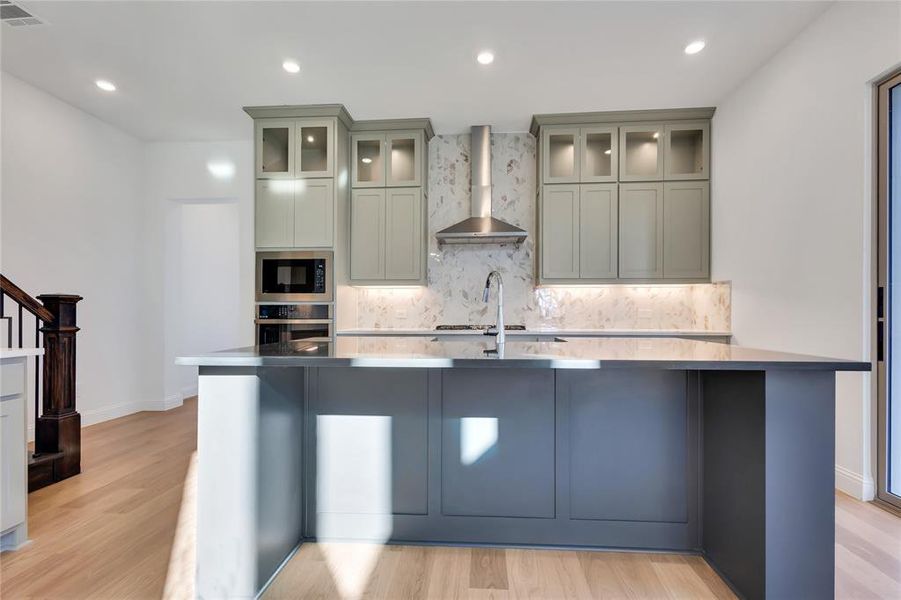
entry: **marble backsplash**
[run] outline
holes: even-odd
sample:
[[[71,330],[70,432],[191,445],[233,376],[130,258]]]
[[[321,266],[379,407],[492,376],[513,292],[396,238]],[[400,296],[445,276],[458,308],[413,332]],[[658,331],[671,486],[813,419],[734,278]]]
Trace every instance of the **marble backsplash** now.
[[[628,285],[535,287],[534,271],[536,192],[536,141],[531,135],[524,133],[492,134],[493,215],[528,231],[530,235],[520,246],[466,245],[438,246],[434,233],[469,216],[470,205],[470,135],[435,135],[429,146],[429,267],[427,288],[357,288],[357,328],[434,328],[437,324],[494,323],[495,297],[487,304],[481,300],[485,279],[490,270],[498,270],[504,278],[506,323],[521,324],[531,328],[599,329],[680,329],[730,331],[731,289],[729,283],[670,285]]]

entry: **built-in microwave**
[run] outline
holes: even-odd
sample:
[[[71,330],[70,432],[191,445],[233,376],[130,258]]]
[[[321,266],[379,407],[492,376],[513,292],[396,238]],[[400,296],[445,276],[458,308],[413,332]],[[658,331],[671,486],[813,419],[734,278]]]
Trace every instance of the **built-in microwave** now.
[[[256,302],[331,302],[333,298],[333,251],[268,251],[256,253]]]

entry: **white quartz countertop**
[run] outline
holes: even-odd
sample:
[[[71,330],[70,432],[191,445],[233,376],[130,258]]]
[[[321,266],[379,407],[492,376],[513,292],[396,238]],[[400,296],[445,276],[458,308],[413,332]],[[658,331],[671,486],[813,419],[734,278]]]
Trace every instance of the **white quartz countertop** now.
[[[593,337],[727,337],[732,335],[730,331],[672,329],[574,329],[534,328],[523,330],[506,330],[507,337],[519,336]],[[442,330],[419,328],[399,329],[348,329],[337,332],[337,336],[451,336],[462,335],[467,336],[482,335],[481,330]]]
[[[44,354],[43,348],[2,348],[0,351],[0,359],[4,359],[22,357],[40,356]]]

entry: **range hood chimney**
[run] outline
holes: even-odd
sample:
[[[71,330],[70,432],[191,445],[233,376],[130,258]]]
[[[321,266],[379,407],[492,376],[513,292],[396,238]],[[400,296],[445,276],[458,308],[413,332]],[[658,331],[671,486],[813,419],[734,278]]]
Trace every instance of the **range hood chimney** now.
[[[471,217],[442,230],[436,233],[439,244],[487,244],[520,243],[527,237],[526,231],[493,217],[492,212],[492,203],[490,126],[471,126],[471,166],[472,172]]]

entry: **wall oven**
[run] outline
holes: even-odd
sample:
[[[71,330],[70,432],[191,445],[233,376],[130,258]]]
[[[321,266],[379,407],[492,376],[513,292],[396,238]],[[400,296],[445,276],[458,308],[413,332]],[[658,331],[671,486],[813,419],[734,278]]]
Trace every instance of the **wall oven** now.
[[[256,325],[257,337],[257,345],[303,341],[317,342],[322,341],[330,341],[334,340],[332,306],[328,304],[258,304],[257,309]]]
[[[333,251],[275,251],[271,252],[256,252],[256,299],[257,303],[268,302],[331,302],[333,298]]]

